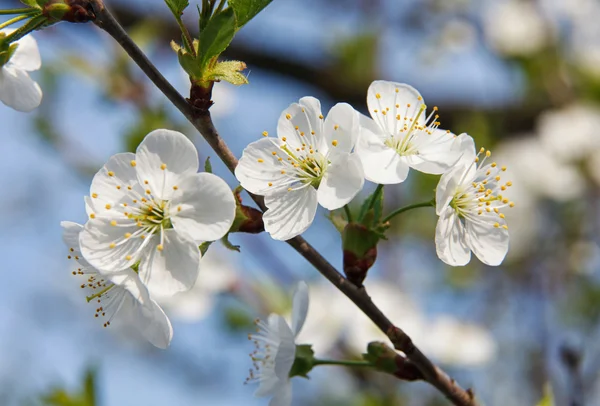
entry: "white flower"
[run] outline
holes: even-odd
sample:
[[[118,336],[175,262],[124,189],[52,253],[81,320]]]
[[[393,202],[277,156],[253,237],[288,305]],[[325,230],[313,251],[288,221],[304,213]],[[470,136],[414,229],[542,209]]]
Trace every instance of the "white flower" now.
[[[238,280],[238,276],[233,264],[227,258],[227,256],[219,252],[218,248],[213,244],[206,254],[202,259],[202,269],[193,288],[188,291],[164,298],[160,298],[161,305],[166,308],[171,317],[189,323],[196,322],[206,317],[210,312],[215,304],[216,296],[221,293],[233,288]]]
[[[384,81],[375,81],[369,86],[367,98],[368,109],[373,119],[360,115],[361,134],[355,150],[362,160],[366,179],[381,184],[394,184],[402,182],[408,177],[409,167],[430,174],[440,174],[446,172],[457,162],[461,155],[458,138],[448,131],[439,129],[437,107],[427,116],[424,101],[418,91],[409,85]]]
[[[510,0],[499,2],[491,2],[492,6],[486,10],[484,22],[485,35],[493,47],[502,54],[513,56],[529,55],[541,49],[548,42],[550,35],[549,26],[533,3],[521,0]]]
[[[0,52],[0,100],[6,105],[18,111],[25,112],[30,112],[40,105],[42,98],[42,92],[38,84],[30,78],[28,72],[40,69],[41,65],[41,59],[36,40],[32,36],[28,35],[10,45],[16,45],[16,49],[8,61],[4,60],[8,53],[4,53]],[[13,32],[13,28],[0,31],[0,38]]]
[[[358,114],[352,107],[344,103],[337,104],[332,108],[325,119],[321,113],[320,101],[311,97],[304,97],[283,112],[278,123],[278,138],[267,137],[252,143],[246,147],[235,172],[237,178],[245,189],[252,193],[265,196],[265,203],[268,208],[263,217],[266,231],[270,233],[272,238],[279,240],[287,240],[304,232],[313,221],[318,204],[330,210],[338,209],[351,201],[362,188],[364,183],[363,169],[360,160],[356,154],[352,153],[359,133]]]
[[[439,217],[436,229],[435,240],[438,257],[444,262],[453,266],[461,266],[470,262],[471,250],[484,263],[490,265],[499,265],[507,254],[509,240],[505,216],[499,209],[515,205],[502,195],[507,188],[513,184],[509,181],[502,185],[500,175],[506,167],[499,167],[495,162],[485,163],[492,153],[483,149],[475,156],[475,149],[472,139],[468,138],[463,143],[465,154],[459,163],[453,169],[442,176],[436,190],[436,212]],[[480,154],[484,154],[484,158],[479,162]]]
[[[132,325],[150,342],[158,348],[167,348],[172,338],[173,332],[170,321],[158,304],[150,298],[147,288],[143,284],[137,274],[131,269],[126,269],[112,274],[108,277],[102,275],[82,257],[79,247],[79,236],[84,227],[76,223],[66,221],[61,223],[64,242],[69,248],[68,258],[76,263],[72,273],[85,279],[80,287],[91,294],[85,298],[96,306],[95,317],[101,319],[104,327],[109,327],[113,318],[118,312],[120,318],[128,324]]]
[[[559,110],[553,110],[545,112],[540,116],[538,124],[538,131],[540,139],[546,150],[563,162],[569,162],[578,161],[587,157],[596,150],[600,150],[600,136],[598,136],[598,128],[600,128],[600,110],[596,106],[585,104],[574,104]]]
[[[287,406],[291,405],[292,392],[291,383],[289,375],[295,359],[296,345],[296,338],[301,330],[307,315],[309,303],[308,286],[303,282],[299,282],[293,297],[293,307],[291,328],[282,316],[275,314],[270,315],[267,323],[257,320],[258,334],[249,335],[249,339],[254,342],[256,349],[251,355],[255,370],[250,370],[250,375],[246,382],[259,382],[259,387],[255,393],[255,397],[272,396],[269,406]]]
[[[223,180],[211,173],[197,173],[199,163],[196,148],[182,133],[166,130],[156,130],[147,135],[135,153],[122,153],[114,155],[93,179],[87,203],[91,211],[90,217],[80,238],[82,252],[88,262],[105,274],[122,271],[139,262],[139,275],[152,294],[164,296],[191,289],[197,278],[201,254],[198,245],[204,241],[217,240],[227,233],[233,221],[235,213],[235,202],[232,192]]]

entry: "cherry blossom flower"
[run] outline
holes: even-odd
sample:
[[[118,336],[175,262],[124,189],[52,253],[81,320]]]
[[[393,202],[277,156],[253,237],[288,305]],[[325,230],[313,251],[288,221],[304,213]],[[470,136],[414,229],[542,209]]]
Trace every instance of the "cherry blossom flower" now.
[[[439,129],[439,117],[436,106],[430,114],[426,116],[426,106],[420,93],[409,85],[385,81],[375,81],[368,88],[367,103],[372,119],[360,114],[361,135],[356,147],[356,151],[362,161],[366,179],[381,184],[394,184],[403,182],[407,178],[410,168],[429,174],[442,174],[451,168],[461,156],[459,137],[446,130]]]
[[[79,236],[83,229],[82,225],[66,221],[61,223],[64,242],[69,248],[68,259],[74,261],[75,265],[71,273],[84,279],[80,287],[90,294],[86,298],[88,303],[92,303],[96,306],[95,317],[101,320],[104,327],[110,326],[112,320],[118,313],[120,318],[128,324],[133,326],[151,343],[157,347],[163,349],[167,348],[172,338],[173,332],[170,321],[161,308],[150,296],[148,291],[135,271],[130,268],[114,273],[109,276],[103,276],[83,258],[79,248]]]
[[[38,84],[29,76],[28,72],[39,70],[41,66],[41,58],[36,40],[30,34],[12,43],[8,49],[4,50],[0,46],[0,101],[6,105],[18,111],[25,112],[30,112],[39,106],[42,100],[42,92]],[[3,37],[13,32],[13,28],[0,31],[0,42]],[[13,53],[12,47],[16,46]]]
[[[291,328],[282,316],[275,314],[270,315],[267,322],[257,320],[258,333],[249,335],[249,339],[254,342],[256,348],[251,357],[255,368],[250,371],[250,375],[246,382],[259,382],[259,387],[255,393],[256,397],[273,396],[268,406],[290,406],[292,397],[292,388],[289,376],[295,359],[296,349],[296,338],[303,326],[307,315],[309,303],[308,286],[303,282],[299,282],[293,297],[293,306]]]
[[[114,155],[93,179],[87,202],[90,210],[89,219],[80,237],[82,253],[88,262],[105,274],[117,272],[139,263],[139,276],[153,295],[164,296],[191,289],[197,279],[201,254],[198,246],[203,242],[217,240],[226,234],[232,224],[235,213],[235,202],[232,192],[223,180],[211,173],[197,173],[199,163],[196,148],[182,133],[166,130],[156,130],[147,135],[135,153],[122,153]]]
[[[494,162],[487,162],[492,153],[482,148],[476,156],[472,138],[465,138],[461,144],[465,154],[456,167],[442,176],[436,190],[436,212],[439,217],[435,234],[436,249],[439,259],[452,266],[462,266],[470,261],[471,251],[484,263],[490,265],[500,265],[507,253],[509,244],[508,227],[501,209],[514,206],[503,194],[512,184],[511,182],[501,183],[501,173],[507,169],[499,166]],[[478,158],[483,154],[483,160]]]
[[[262,134],[266,137],[247,146],[234,173],[245,189],[252,193],[265,196],[265,203],[268,208],[263,217],[266,231],[270,233],[272,238],[279,240],[287,240],[304,232],[313,221],[318,204],[330,210],[341,208],[352,200],[364,185],[363,169],[359,157],[352,152],[359,134],[358,114],[350,105],[343,103],[337,104],[331,109],[326,118],[321,114],[320,102],[312,97],[304,97],[297,103],[292,104],[281,115],[278,124],[278,138],[268,137],[267,132]]]

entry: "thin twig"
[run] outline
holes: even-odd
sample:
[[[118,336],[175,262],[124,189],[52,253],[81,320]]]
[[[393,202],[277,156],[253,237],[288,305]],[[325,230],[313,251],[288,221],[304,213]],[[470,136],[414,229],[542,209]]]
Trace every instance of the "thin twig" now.
[[[403,352],[421,372],[427,381],[435,387],[456,405],[465,406],[477,406],[473,393],[469,390],[465,391],[429,360],[412,342],[409,336],[391,322],[372,301],[364,288],[358,288],[347,280],[316,250],[303,238],[299,236],[287,241],[287,242],[343,293],[389,337],[396,349]],[[202,135],[232,173],[239,162],[223,140],[219,135],[213,123],[209,113],[197,115],[183,96],[168,82],[131,39],[100,0],[90,0],[96,14],[95,24],[105,31],[119,43],[127,53],[149,78]],[[266,208],[262,197],[250,194],[258,206],[264,211]]]

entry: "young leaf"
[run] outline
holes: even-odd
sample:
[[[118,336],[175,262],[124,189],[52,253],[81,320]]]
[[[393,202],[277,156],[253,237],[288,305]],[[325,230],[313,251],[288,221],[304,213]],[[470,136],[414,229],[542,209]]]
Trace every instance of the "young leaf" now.
[[[177,19],[179,19],[183,13],[183,12],[189,5],[189,1],[187,0],[165,0],[166,5],[167,5]]]
[[[207,158],[205,162],[204,168],[205,172],[209,173],[213,173],[212,166],[210,161],[210,157],[207,157]]]
[[[230,7],[234,10],[237,22],[237,28],[238,30],[253,18],[261,11],[273,1],[271,0],[229,0]]]
[[[200,61],[200,65],[203,69],[212,58],[221,54],[231,42],[235,34],[235,17],[232,9],[228,8],[221,12],[214,15],[210,20],[200,35],[200,45],[199,49]]]

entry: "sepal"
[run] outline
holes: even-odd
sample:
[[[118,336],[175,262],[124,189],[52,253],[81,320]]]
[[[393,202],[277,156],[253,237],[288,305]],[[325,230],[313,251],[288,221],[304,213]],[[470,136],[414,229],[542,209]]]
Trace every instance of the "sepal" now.
[[[393,375],[400,379],[408,381],[422,380],[423,376],[419,369],[409,360],[406,357],[399,354],[394,350],[382,342],[370,342],[367,347],[367,353],[363,354],[363,358],[374,366],[378,371]]]
[[[294,362],[290,371],[289,376],[291,378],[295,376],[300,376],[308,379],[308,373],[314,368],[316,361],[314,356],[314,352],[312,349],[312,345],[296,345],[295,358]]]

